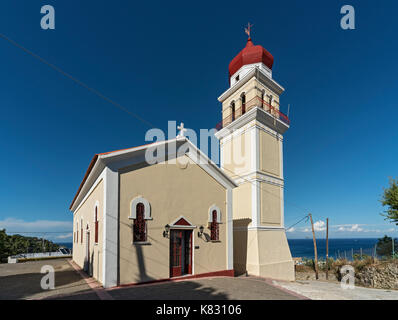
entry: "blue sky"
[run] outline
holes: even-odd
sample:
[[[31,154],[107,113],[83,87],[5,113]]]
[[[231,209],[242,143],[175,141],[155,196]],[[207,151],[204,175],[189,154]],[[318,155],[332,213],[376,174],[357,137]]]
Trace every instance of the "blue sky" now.
[[[324,235],[322,221],[330,217],[331,237],[373,237],[387,234],[397,236],[397,228],[385,221],[380,215],[383,210],[379,202],[384,186],[388,186],[388,177],[397,177],[396,159],[398,155],[396,121],[398,114],[396,103],[398,84],[396,77],[398,70],[395,13],[398,9],[396,1],[384,1],[380,4],[373,1],[253,1],[245,8],[241,1],[209,2],[170,2],[96,1],[8,0],[1,3],[0,32],[162,129],[166,129],[168,120],[182,121],[191,129],[212,128],[220,119],[220,105],[216,99],[228,86],[228,63],[244,47],[246,39],[243,28],[248,21],[254,24],[253,41],[269,50],[275,58],[273,76],[287,90],[281,98],[282,112],[290,105],[291,127],[285,136],[285,222],[288,227],[310,211],[313,215],[320,238]],[[0,226],[10,231],[67,231],[51,237],[69,241],[72,217],[68,208],[92,156],[97,153],[143,144],[147,126],[0,38],[0,96],[1,106],[0,129],[0,170]],[[340,27],[340,8],[345,4],[354,5],[356,12],[356,30],[343,31]],[[54,5],[56,14],[56,30],[43,31],[40,27],[40,7],[46,4]],[[292,238],[310,237],[309,223],[301,223],[287,234]]]

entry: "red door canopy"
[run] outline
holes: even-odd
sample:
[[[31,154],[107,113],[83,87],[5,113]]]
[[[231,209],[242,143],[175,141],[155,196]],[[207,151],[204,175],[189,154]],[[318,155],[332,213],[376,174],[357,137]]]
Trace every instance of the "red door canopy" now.
[[[178,225],[191,226],[191,224],[183,218],[181,218],[173,225]]]

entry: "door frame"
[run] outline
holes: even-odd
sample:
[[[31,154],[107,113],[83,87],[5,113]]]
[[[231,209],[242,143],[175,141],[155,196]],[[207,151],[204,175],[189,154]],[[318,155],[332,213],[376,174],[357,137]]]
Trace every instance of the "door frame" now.
[[[191,266],[191,271],[190,275],[194,275],[195,270],[194,269],[194,231],[197,227],[191,223],[188,219],[181,215],[176,219],[169,225],[170,229],[169,234],[169,272],[170,278],[172,277],[171,266],[172,262],[171,257],[171,233],[173,230],[186,231],[191,231],[191,254],[190,258]]]
[[[188,228],[184,227],[186,228],[172,228],[170,229],[169,252],[169,274],[170,278],[174,278],[182,276],[190,275],[194,275],[194,231],[193,233],[194,228]],[[185,249],[183,245],[182,244],[185,240],[186,234],[189,238],[189,240],[191,247],[188,268],[188,272],[190,267],[191,271],[190,273],[186,272],[183,275],[181,272],[181,275],[173,276],[172,268],[172,259],[173,255],[172,254],[173,250],[172,245],[172,232],[181,232],[182,234],[182,240],[180,254],[180,260],[181,270],[183,266],[182,263],[186,263],[182,261],[182,253],[183,249]],[[185,257],[185,251],[184,253],[184,259]]]

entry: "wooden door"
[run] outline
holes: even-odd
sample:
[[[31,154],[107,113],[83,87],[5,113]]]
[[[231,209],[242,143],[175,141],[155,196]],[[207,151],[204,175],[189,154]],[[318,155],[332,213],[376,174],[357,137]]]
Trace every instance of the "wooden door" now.
[[[184,231],[184,257],[184,274],[192,274],[192,231]]]
[[[177,230],[171,230],[170,233],[170,277],[174,277],[181,276],[182,274],[182,247],[183,235],[183,231]]]

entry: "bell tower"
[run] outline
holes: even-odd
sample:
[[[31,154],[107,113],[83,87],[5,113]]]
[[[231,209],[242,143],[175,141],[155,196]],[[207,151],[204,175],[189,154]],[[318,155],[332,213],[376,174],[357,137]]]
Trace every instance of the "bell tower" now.
[[[283,146],[283,135],[290,126],[290,120],[280,110],[279,98],[285,89],[272,78],[273,56],[260,45],[254,45],[250,37],[250,29],[246,30],[249,36],[246,46],[229,64],[229,78],[230,86],[218,99],[222,104],[222,120],[218,126],[216,136],[220,141],[221,167],[239,186],[233,190],[234,262],[234,268],[237,272],[277,279],[294,280],[294,266],[286,236],[284,222],[284,205]]]

